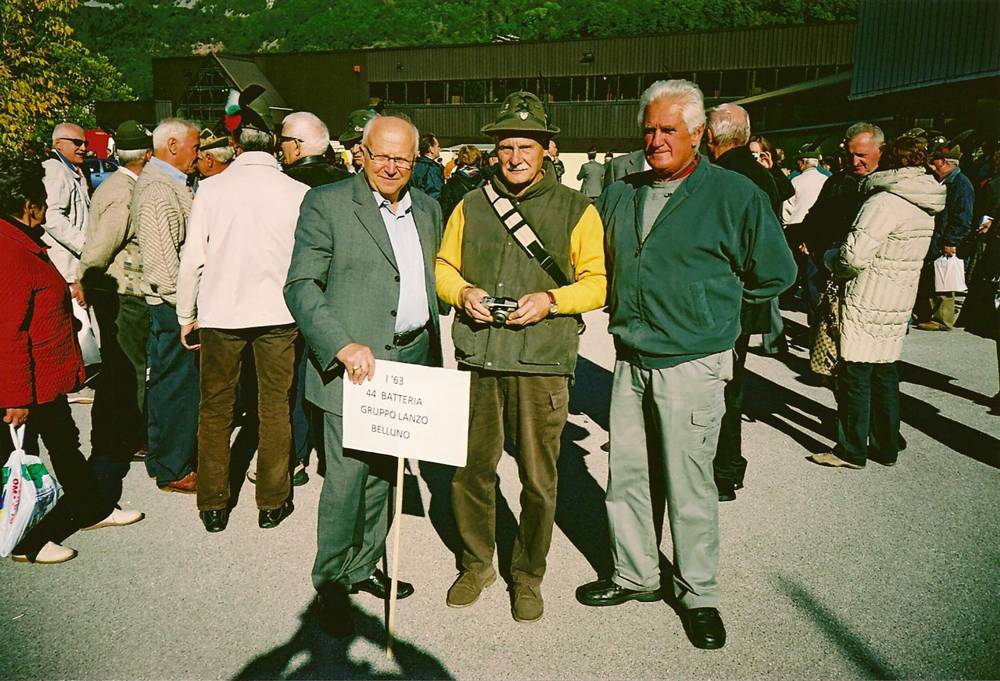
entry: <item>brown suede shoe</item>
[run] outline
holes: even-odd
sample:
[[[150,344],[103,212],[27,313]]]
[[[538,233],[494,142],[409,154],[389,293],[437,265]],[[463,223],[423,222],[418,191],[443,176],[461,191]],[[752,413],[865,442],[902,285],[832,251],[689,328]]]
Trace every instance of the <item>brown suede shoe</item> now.
[[[485,576],[481,576],[472,571],[463,571],[449,589],[446,598],[447,606],[453,608],[463,608],[471,605],[477,601],[483,590],[495,582],[497,575],[495,570],[491,568],[489,573]]]
[[[539,587],[534,587],[524,584],[515,583],[512,588],[512,615],[516,622],[529,623],[540,620],[543,615],[543,602]]]
[[[193,471],[181,479],[160,486],[160,489],[167,492],[174,492],[188,494],[195,494],[197,491],[197,473]]]

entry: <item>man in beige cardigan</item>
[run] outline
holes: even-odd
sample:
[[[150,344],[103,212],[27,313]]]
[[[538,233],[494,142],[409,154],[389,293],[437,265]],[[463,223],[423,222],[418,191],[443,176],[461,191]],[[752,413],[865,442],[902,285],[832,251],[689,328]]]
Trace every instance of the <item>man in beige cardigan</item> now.
[[[199,148],[199,129],[192,123],[179,119],[165,119],[153,132],[154,154],[136,183],[131,209],[131,218],[136,230],[142,255],[142,284],[150,319],[150,339],[148,345],[149,382],[147,392],[148,432],[147,471],[165,491],[196,493],[197,476],[195,472],[199,393],[197,356],[182,346],[176,312],[176,290],[181,248],[186,239],[187,223],[192,204],[192,193],[186,180],[194,170]]]

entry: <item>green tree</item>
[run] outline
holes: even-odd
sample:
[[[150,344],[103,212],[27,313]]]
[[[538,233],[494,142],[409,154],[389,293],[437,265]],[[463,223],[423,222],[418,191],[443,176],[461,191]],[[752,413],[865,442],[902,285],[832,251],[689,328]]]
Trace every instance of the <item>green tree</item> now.
[[[131,98],[131,91],[107,58],[92,54],[75,38],[67,20],[78,0],[4,0],[0,5],[0,102],[0,155],[18,157],[45,143],[53,125],[61,120],[72,120],[86,127],[94,125],[93,105],[96,100]]]

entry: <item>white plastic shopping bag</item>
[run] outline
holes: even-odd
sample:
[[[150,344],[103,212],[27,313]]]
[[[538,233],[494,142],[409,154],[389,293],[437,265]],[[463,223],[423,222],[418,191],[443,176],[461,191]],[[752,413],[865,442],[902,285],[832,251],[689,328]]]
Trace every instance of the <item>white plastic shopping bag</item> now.
[[[965,292],[967,288],[965,278],[964,261],[956,256],[942,256],[934,261],[935,293]]]
[[[54,507],[62,493],[62,489],[38,457],[25,452],[23,446],[25,426],[10,427],[11,437],[14,444],[14,450],[2,469],[2,490],[0,498],[0,557],[8,557],[17,544],[32,527]]]

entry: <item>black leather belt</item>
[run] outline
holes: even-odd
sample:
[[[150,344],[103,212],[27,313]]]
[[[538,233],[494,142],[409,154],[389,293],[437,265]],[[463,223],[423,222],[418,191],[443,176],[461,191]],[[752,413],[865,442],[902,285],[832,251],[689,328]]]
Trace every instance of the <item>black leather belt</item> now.
[[[393,341],[394,346],[399,347],[408,345],[415,341],[421,334],[429,329],[429,324],[425,325],[425,326],[409,331],[394,334]]]

